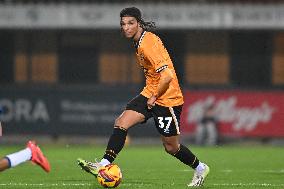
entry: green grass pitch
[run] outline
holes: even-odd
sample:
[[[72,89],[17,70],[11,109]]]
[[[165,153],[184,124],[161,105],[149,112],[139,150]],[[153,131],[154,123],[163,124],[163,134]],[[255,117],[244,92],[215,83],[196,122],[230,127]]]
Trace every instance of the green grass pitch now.
[[[192,151],[197,154],[200,159],[205,161],[210,166],[211,170],[203,188],[210,189],[220,188],[229,189],[234,188],[238,189],[243,188],[248,189],[255,188],[278,188],[284,188],[284,152],[283,147],[259,146],[226,146],[222,147],[191,147]],[[52,171],[48,174],[42,171],[38,166],[34,166],[29,162],[12,169],[0,173],[0,189],[12,188],[15,189],[20,188],[33,189],[38,188],[51,189],[67,189],[78,188],[97,189],[102,188],[97,182],[95,177],[80,170],[76,163],[76,158],[81,157],[90,160],[101,157],[104,151],[104,147],[100,146],[78,145],[71,146],[55,145],[41,145],[42,149],[48,157],[52,167]],[[119,188],[132,189],[184,189],[188,187],[186,185],[191,179],[193,171],[172,157],[165,153],[162,146],[132,146],[130,145],[123,150],[115,162],[121,167],[123,174],[123,179]],[[0,156],[19,150],[22,147],[16,146],[5,146],[1,145]]]

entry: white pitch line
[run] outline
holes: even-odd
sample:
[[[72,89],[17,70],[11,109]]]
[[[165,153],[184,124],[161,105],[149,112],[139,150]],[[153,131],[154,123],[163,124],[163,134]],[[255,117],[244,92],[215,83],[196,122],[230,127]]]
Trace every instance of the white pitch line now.
[[[265,173],[284,173],[284,169],[279,169],[281,170],[246,170],[246,172],[250,172]],[[229,169],[225,169],[221,170],[217,170],[220,172],[230,173],[233,172],[239,172],[239,170],[234,170],[236,171]],[[188,169],[182,169],[184,170],[179,170],[177,171],[187,172],[191,172],[194,170]]]
[[[280,169],[282,170],[264,170],[258,172],[269,173],[284,173],[284,169]]]
[[[0,183],[0,186],[30,186],[30,187],[34,186],[38,187],[43,186],[41,187],[54,186],[92,186],[92,184],[88,183],[53,183],[49,184],[45,183]],[[216,183],[214,184],[209,184],[207,185],[220,186],[251,186],[268,187],[284,187],[284,183],[282,184],[261,183],[223,183]],[[150,184],[129,184],[125,183],[122,185],[127,186],[139,185],[143,186],[148,185]]]
[[[85,183],[49,183],[51,184],[45,183],[0,183],[0,186],[45,186],[43,187],[50,186],[90,186],[93,184]]]
[[[221,170],[221,172],[229,173],[234,171],[233,170],[227,169],[225,170]]]
[[[219,184],[211,184],[214,186],[254,186],[269,187],[283,187],[284,185],[284,184],[278,184],[262,183],[230,183],[232,184],[226,183],[221,183]]]

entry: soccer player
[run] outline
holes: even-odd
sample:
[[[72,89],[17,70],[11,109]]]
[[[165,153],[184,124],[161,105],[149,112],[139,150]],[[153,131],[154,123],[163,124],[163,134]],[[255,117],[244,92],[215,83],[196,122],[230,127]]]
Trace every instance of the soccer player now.
[[[143,69],[146,80],[146,85],[140,94],[131,100],[127,105],[125,109],[122,113],[115,121],[113,132],[110,138],[104,155],[100,162],[90,162],[82,159],[78,159],[79,166],[84,170],[96,176],[100,167],[112,163],[124,146],[128,129],[139,123],[145,123],[149,118],[153,117],[155,122],[156,127],[161,136],[162,141],[166,152],[173,156],[182,162],[195,170],[192,180],[187,186],[202,186],[205,179],[209,172],[209,168],[206,164],[201,162],[185,145],[180,144],[179,139],[180,129],[179,131],[180,121],[180,117],[184,101],[172,61],[160,38],[150,31],[155,28],[155,23],[151,22],[146,22],[142,19],[140,10],[135,7],[124,8],[120,13],[120,22],[121,30],[125,37],[133,40],[136,51],[136,58],[138,63]]]
[[[43,154],[41,150],[33,141],[29,141],[27,144],[26,148],[22,150],[6,156],[1,159],[0,160],[0,172],[5,170],[16,166],[20,164],[28,161],[32,161],[35,164],[39,165],[44,171],[49,172],[50,170],[50,165],[47,159]],[[1,125],[1,121],[0,123]]]

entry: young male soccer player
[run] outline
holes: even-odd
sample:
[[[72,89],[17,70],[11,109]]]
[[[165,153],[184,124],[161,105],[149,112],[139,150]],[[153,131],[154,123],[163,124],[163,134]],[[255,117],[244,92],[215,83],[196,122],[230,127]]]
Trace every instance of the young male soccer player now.
[[[29,141],[26,148],[22,150],[6,156],[0,159],[0,172],[5,170],[16,166],[22,163],[29,161],[31,161],[36,164],[40,166],[44,171],[49,172],[50,170],[50,165],[47,159],[43,154],[41,150],[33,141]]]
[[[128,129],[137,124],[145,122],[153,116],[156,127],[161,136],[164,147],[166,152],[178,159],[185,164],[193,168],[195,171],[192,181],[187,186],[202,186],[205,179],[209,172],[209,167],[205,164],[199,161],[197,157],[185,146],[179,143],[179,133],[180,118],[183,102],[183,96],[178,81],[172,61],[160,38],[151,32],[150,32],[155,26],[153,22],[145,22],[141,17],[140,9],[133,7],[123,9],[120,13],[120,22],[121,30],[126,38],[133,40],[136,51],[136,55],[137,61],[142,68],[146,79],[146,85],[141,93],[129,102],[121,115],[115,121],[113,133],[110,138],[104,155],[101,161],[96,163],[90,162],[82,159],[78,159],[79,166],[86,171],[96,176],[99,168],[113,162],[124,145]]]

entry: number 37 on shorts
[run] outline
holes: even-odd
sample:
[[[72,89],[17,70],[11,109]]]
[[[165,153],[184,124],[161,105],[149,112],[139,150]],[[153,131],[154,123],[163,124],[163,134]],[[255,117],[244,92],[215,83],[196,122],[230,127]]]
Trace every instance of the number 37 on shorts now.
[[[156,127],[160,134],[164,136],[175,136],[180,134],[179,128],[180,122],[180,116],[182,108],[182,106],[179,106],[175,107],[159,107],[159,111],[157,111],[157,109],[153,111],[153,115],[155,122]]]
[[[170,130],[169,129],[173,118],[171,117],[157,117],[158,119],[158,124],[159,124],[158,126],[161,130],[162,128],[164,133],[169,133]]]

